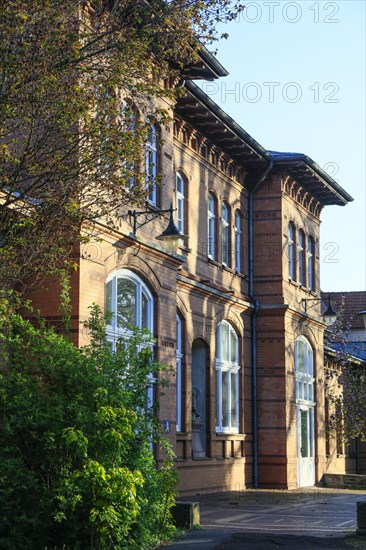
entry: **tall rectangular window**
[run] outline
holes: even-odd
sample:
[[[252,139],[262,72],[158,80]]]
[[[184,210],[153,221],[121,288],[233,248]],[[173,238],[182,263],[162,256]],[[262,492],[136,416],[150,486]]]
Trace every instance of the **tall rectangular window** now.
[[[237,272],[241,272],[242,268],[242,218],[238,210],[235,214],[235,269]]]
[[[310,290],[315,291],[315,245],[313,237],[309,236],[308,241],[307,255],[308,265],[308,286]]]
[[[306,252],[305,248],[306,248],[304,231],[300,230],[299,233],[299,246],[298,250],[299,254],[299,281],[301,285],[306,286]]]
[[[288,226],[288,260],[289,270],[288,275],[291,280],[296,281],[296,264],[295,245],[296,247],[295,240],[295,229],[294,225],[291,221]]]
[[[182,234],[186,233],[185,232],[185,181],[183,176],[180,172],[176,172],[176,211],[177,227]]]
[[[146,145],[145,154],[145,163],[146,183],[146,187],[148,191],[148,199],[153,205],[157,205],[157,190],[156,185],[158,161],[158,131],[156,123],[152,123],[148,128]]]
[[[221,210],[221,261],[224,265],[229,266],[229,244],[230,246],[229,239],[229,211],[227,205],[223,202]]]
[[[208,253],[208,257],[214,259],[215,257],[215,250],[216,244],[215,240],[216,234],[215,236],[216,216],[216,202],[214,196],[209,192],[208,199],[208,217],[207,221],[208,233],[208,247],[207,245]]]

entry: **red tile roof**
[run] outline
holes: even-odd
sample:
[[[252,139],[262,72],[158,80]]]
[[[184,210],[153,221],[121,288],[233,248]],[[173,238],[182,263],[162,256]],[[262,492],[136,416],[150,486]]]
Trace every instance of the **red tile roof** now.
[[[322,292],[322,296],[324,303],[328,304],[328,296],[331,295],[331,302],[337,312],[339,312],[343,301],[344,305],[344,319],[345,323],[350,323],[352,329],[364,329],[363,317],[357,314],[362,311],[366,311],[366,291],[352,291],[350,292],[336,292],[330,293],[326,292]]]

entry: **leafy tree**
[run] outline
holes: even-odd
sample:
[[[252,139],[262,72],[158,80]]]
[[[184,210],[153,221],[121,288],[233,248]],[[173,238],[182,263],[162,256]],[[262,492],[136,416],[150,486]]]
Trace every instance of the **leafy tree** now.
[[[79,239],[81,223],[89,222],[87,234],[95,220],[102,219],[115,228],[120,209],[126,203],[143,201],[149,191],[150,180],[146,185],[142,150],[152,121],[166,123],[176,94],[174,86],[183,68],[197,61],[198,42],[210,43],[217,38],[216,24],[234,18],[241,8],[239,0],[31,0],[8,0],[0,5],[0,283],[29,282],[29,275],[53,274],[68,261],[72,263],[73,245]]]
[[[163,367],[153,361],[151,348],[146,346],[146,333],[134,332],[129,340],[121,343],[115,353],[111,353],[105,334],[105,326],[98,308],[94,305],[88,325],[91,333],[91,345],[79,350],[39,322],[37,329],[17,314],[9,314],[4,300],[0,314],[0,334],[2,365],[0,387],[0,547],[6,549],[107,549],[148,548],[173,530],[169,511],[174,499],[175,476],[172,465],[172,453],[166,441],[161,436],[153,411],[147,408],[146,397],[151,376]],[[165,458],[158,469],[151,447],[157,444],[165,450]]]
[[[328,429],[332,432],[335,432],[347,442],[358,437],[360,441],[366,441],[366,363],[361,359],[362,353],[362,343],[350,342],[349,338],[352,320],[345,322],[344,303],[340,303],[336,322],[329,329],[326,340],[326,344],[330,350],[330,360],[325,372],[326,378],[326,396],[331,407]]]

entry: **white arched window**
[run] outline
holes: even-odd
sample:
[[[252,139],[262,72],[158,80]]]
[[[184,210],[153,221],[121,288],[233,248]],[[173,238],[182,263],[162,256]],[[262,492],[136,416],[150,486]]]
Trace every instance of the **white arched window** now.
[[[299,486],[312,486],[315,482],[315,442],[314,409],[316,404],[314,400],[314,355],[313,350],[308,340],[303,335],[295,341],[295,369],[296,391],[297,442],[298,454],[298,482]]]
[[[239,361],[239,339],[233,327],[226,321],[222,321],[217,327],[216,332],[216,354],[215,365],[217,377],[217,400],[216,423],[216,432],[221,433],[239,433],[239,372],[240,368]]]
[[[224,265],[229,266],[229,247],[230,244],[229,239],[229,210],[227,205],[224,202],[221,207],[221,261]]]
[[[176,431],[181,432],[183,428],[183,406],[182,399],[183,385],[182,376],[183,344],[183,325],[182,320],[178,314],[176,316]]]
[[[307,253],[308,269],[308,286],[310,290],[315,291],[315,245],[314,240],[312,236],[309,236],[308,241]]]
[[[106,283],[106,311],[112,313],[112,318],[109,323],[108,331],[112,337],[113,333],[118,339],[118,335],[126,335],[131,327],[137,327],[141,329],[146,329],[153,333],[153,298],[151,293],[144,282],[132,271],[125,269],[119,269],[108,277]]]
[[[107,325],[107,338],[112,350],[114,351],[120,338],[128,338],[131,334],[131,329],[135,327],[148,330],[153,335],[153,297],[147,286],[140,277],[132,271],[125,269],[119,269],[111,274],[107,279],[106,284],[106,312],[113,314]],[[147,390],[147,405],[149,409],[153,404],[153,384],[154,380],[151,374],[150,378],[151,382]],[[145,346],[153,346],[147,337]]]
[[[207,221],[208,229],[208,257],[212,259],[216,258],[215,257],[216,239],[215,231],[216,223],[216,201],[214,195],[211,193],[209,193],[208,198],[208,217]]]
[[[295,359],[296,381],[296,397],[297,401],[309,402],[313,405],[314,401],[314,381],[313,350],[306,338],[302,336],[295,341]]]
[[[291,280],[296,281],[296,271],[295,238],[295,228],[293,222],[290,222],[288,226],[288,253],[289,271],[288,275]]]
[[[241,272],[241,259],[242,237],[242,218],[239,211],[236,211],[235,214],[235,269],[237,272]]]
[[[157,194],[156,183],[158,164],[158,127],[156,123],[149,122],[147,133],[147,137],[145,155],[146,188],[148,189],[148,199],[152,204],[157,205]]]

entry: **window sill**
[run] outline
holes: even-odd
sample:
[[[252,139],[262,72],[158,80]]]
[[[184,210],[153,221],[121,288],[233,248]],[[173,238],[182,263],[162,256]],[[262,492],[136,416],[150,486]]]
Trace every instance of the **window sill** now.
[[[241,272],[235,270],[235,275],[238,277],[243,279],[244,280],[248,280],[248,275],[245,274]]]
[[[239,431],[234,429],[233,431],[233,429],[225,431],[221,430],[220,432],[216,427],[215,434],[216,432],[216,436],[226,436],[235,435],[239,435]]]
[[[222,265],[222,269],[232,274],[235,274],[236,273],[234,269],[230,267],[223,263],[224,264],[220,264]]]
[[[223,265],[214,259],[210,257],[208,257],[208,263],[211,264],[216,265],[214,266],[219,267],[221,268],[222,266]]]

